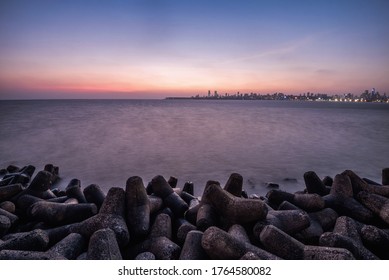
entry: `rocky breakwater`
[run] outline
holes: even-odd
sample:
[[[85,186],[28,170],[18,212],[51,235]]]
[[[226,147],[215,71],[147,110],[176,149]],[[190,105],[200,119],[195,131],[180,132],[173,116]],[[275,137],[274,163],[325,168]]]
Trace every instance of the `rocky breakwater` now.
[[[0,191],[0,259],[58,259],[62,260],[71,259],[136,259],[140,260],[169,259],[193,260],[198,259],[316,259],[320,260],[351,259],[389,259],[389,169],[383,169],[382,184],[361,178],[349,169],[331,178],[325,177],[322,181],[313,170],[304,174],[305,188],[298,193],[290,193],[277,189],[270,190],[265,197],[252,196],[248,197],[243,189],[243,177],[236,173],[231,174],[225,186],[216,181],[208,181],[200,198],[193,196],[193,184],[187,181],[182,188],[177,187],[177,179],[172,177],[167,180],[158,174],[146,186],[140,177],[133,176],[128,179],[123,187],[111,187],[106,194],[95,184],[83,188],[79,179],[74,179],[60,189],[53,189],[53,183],[59,179],[58,167],[49,164],[34,176],[35,168],[31,165],[21,168],[13,166],[1,170]]]

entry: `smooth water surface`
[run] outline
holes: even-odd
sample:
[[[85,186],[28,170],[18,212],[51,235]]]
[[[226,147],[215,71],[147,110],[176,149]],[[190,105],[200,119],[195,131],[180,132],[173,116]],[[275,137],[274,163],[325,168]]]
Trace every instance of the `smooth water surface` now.
[[[265,194],[268,190],[263,186],[267,182],[280,183],[282,190],[295,191],[304,189],[303,173],[313,169],[320,177],[337,175],[346,169],[355,170],[359,175],[381,182],[381,169],[389,166],[389,104],[273,101],[158,100],[37,100],[33,101],[0,101],[0,169],[12,164],[21,166],[33,163],[40,171],[47,162],[58,166],[62,180],[59,186],[64,188],[72,178],[80,178],[83,188],[94,182],[106,190],[113,186],[124,187],[128,177],[137,175],[142,177],[145,185],[154,175],[161,174],[167,179],[171,176],[177,176],[181,187],[187,180],[195,183],[196,195],[200,195],[207,180],[219,180],[223,185],[233,171],[240,173],[244,176],[244,188],[250,193]],[[297,183],[284,181],[285,177],[297,179]]]

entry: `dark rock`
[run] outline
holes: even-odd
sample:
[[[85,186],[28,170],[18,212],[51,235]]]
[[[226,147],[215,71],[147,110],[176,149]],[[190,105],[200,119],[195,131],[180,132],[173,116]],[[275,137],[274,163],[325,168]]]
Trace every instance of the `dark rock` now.
[[[268,225],[263,228],[260,234],[259,238],[262,244],[266,250],[284,259],[300,260],[304,258],[304,249],[305,245],[299,241],[295,239],[283,231],[272,225]]]
[[[152,195],[148,195],[149,204],[150,210],[150,214],[153,214],[159,211],[163,208],[163,200],[159,197]]]
[[[353,260],[355,259],[350,251],[347,250],[343,248],[324,247],[316,246],[305,246],[304,249],[304,259],[307,260]]]
[[[90,238],[95,231],[102,229],[109,228],[113,230],[116,236],[117,241],[120,247],[124,247],[129,243],[130,237],[126,222],[124,218],[125,204],[125,191],[120,188],[111,188],[108,192],[103,204],[100,209],[98,214],[87,219],[79,223],[72,225],[70,231],[73,232],[82,234],[85,238]]]
[[[308,212],[321,210],[321,209],[325,208],[325,203],[323,199],[320,195],[316,194],[292,194],[284,191],[278,190],[270,190],[266,196],[271,204],[280,205],[283,201],[287,201],[291,203]]]
[[[60,179],[59,174],[59,167],[52,164],[46,164],[44,168],[44,171],[46,171],[50,172],[52,176],[51,175],[51,180],[52,184],[54,184]]]
[[[179,217],[183,217],[186,210],[188,210],[188,206],[182,198],[176,193],[175,193],[171,187],[162,176],[158,175],[159,176],[155,176],[152,180],[152,188],[155,194],[163,199],[164,203],[167,207],[171,208],[175,215]]]
[[[232,173],[229,178],[224,188],[224,190],[237,197],[240,197],[242,192],[243,184],[243,178],[240,174],[236,173]]]
[[[126,219],[130,234],[136,237],[146,236],[148,234],[150,225],[150,202],[141,178],[137,176],[129,178],[126,183],[126,206],[127,204],[126,213]]]
[[[224,231],[216,227],[210,227],[204,232],[201,243],[203,248],[207,254],[213,259],[220,259],[224,260],[229,259],[238,259],[245,255],[246,253],[251,252],[255,253],[261,259],[279,259],[278,257],[272,254],[249,243],[240,240],[236,238]]]
[[[122,260],[122,258],[115,234],[111,229],[107,228],[105,229],[101,229],[94,232],[89,241],[88,249],[87,254],[87,259],[94,260]]]
[[[333,178],[329,176],[325,176],[322,181],[325,186],[331,187],[333,183]]]
[[[104,193],[99,186],[95,184],[90,184],[92,185],[88,185],[83,191],[83,193],[87,202],[92,203],[94,203],[97,207],[99,210],[105,199],[105,195]]]
[[[211,184],[205,190],[201,201],[207,203],[211,204],[216,210],[219,214],[226,218],[231,224],[238,223],[245,223],[254,221],[265,218],[267,213],[267,209],[264,202],[260,200],[252,199],[246,199],[237,197],[222,189],[219,185]]]
[[[346,249],[351,252],[356,259],[372,260],[376,260],[379,258],[364,247],[364,246],[354,239],[334,232],[326,232],[320,237],[319,246],[342,248]]]
[[[98,213],[96,205],[92,203],[74,204],[59,203],[43,201],[35,202],[31,207],[30,212],[31,217],[33,218],[51,225],[60,225],[78,222],[82,221]]]
[[[199,230],[204,231],[207,229],[212,226],[216,226],[218,223],[218,217],[217,213],[215,209],[212,205],[208,204],[202,204],[198,209],[196,217],[196,226]]]
[[[81,188],[81,184],[80,180],[76,179],[72,179],[69,183],[65,190],[66,194],[68,197],[77,199],[80,203],[87,203],[87,201]]]
[[[269,188],[274,189],[278,189],[279,188],[279,184],[271,182],[267,182],[269,183],[266,183],[266,187]]]
[[[360,191],[362,192],[359,192],[357,197],[360,202],[369,209],[381,218],[385,223],[389,225],[389,199],[385,197],[376,194],[372,194],[364,191]]]
[[[382,185],[389,185],[389,168],[385,168],[383,169],[382,170]]]
[[[23,189],[23,188],[22,184],[11,184],[13,185],[1,186],[0,189],[0,201],[5,201],[20,193]]]
[[[0,203],[0,208],[9,212],[13,214],[15,214],[16,208],[15,204],[13,202],[9,201],[5,201]]]
[[[61,256],[55,256],[51,255],[46,252],[33,251],[17,250],[4,250],[0,251],[0,260],[65,260],[67,259]]]
[[[42,230],[38,229],[33,231],[28,232],[17,235],[14,237],[7,240],[0,244],[0,250],[17,250],[38,251],[45,251],[49,243],[49,239],[47,234]]]
[[[10,219],[6,216],[2,215],[0,215],[0,238],[4,236],[10,228],[11,227],[11,223]]]
[[[203,232],[195,230],[193,230],[189,232],[188,233],[181,251],[179,259],[182,260],[203,260],[208,258],[207,254],[206,253],[202,247],[201,243],[203,235]]]
[[[293,234],[299,232],[304,229],[308,228],[310,225],[310,218],[306,212],[302,210],[272,210],[269,211],[265,220],[259,221],[255,225],[253,230],[254,234],[258,239],[264,227],[268,225],[273,225],[289,234]]]
[[[322,196],[328,194],[329,192],[325,185],[322,181],[314,171],[309,171],[304,173],[304,179],[306,187],[308,193],[313,194],[318,194]]]
[[[59,242],[57,243],[48,250],[47,253],[54,258],[59,258],[63,257],[70,260],[74,260],[85,250],[86,246],[86,240],[79,234],[75,233],[71,233]]]
[[[151,228],[151,230],[149,236],[151,238],[161,237],[163,236],[171,240],[172,238],[172,224],[170,216],[166,214],[162,213],[158,215],[157,215]]]
[[[141,253],[135,257],[135,260],[155,260],[155,255],[153,253],[149,252],[145,252]]]
[[[178,179],[176,177],[172,176],[170,176],[170,177],[167,182],[168,182],[168,183],[172,188],[176,188],[177,187]]]
[[[188,233],[193,230],[197,230],[197,227],[185,219],[181,218],[180,218],[176,220],[176,228],[177,226],[176,234],[175,238],[176,238],[178,244],[181,245],[185,242],[186,238]]]
[[[194,186],[193,182],[187,182],[184,184],[183,191],[184,192],[186,192],[192,195],[194,195]]]
[[[136,256],[144,252],[150,252],[154,255],[157,260],[171,260],[178,259],[181,251],[181,247],[169,239],[165,237],[159,237],[155,238],[147,239],[133,248],[131,253]]]

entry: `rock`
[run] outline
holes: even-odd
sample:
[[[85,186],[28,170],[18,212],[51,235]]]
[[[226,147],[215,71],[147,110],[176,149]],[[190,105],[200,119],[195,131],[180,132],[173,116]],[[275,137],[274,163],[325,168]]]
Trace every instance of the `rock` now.
[[[0,208],[4,210],[9,212],[10,213],[15,214],[16,208],[15,204],[13,202],[9,201],[5,201],[0,203]]]
[[[212,226],[216,226],[218,223],[218,217],[217,213],[215,209],[212,205],[208,204],[202,204],[198,209],[196,219],[196,226],[199,230],[204,231],[207,229]]]
[[[23,188],[22,184],[10,184],[12,185],[2,186],[0,188],[0,201],[5,201],[20,193],[23,189]]]
[[[176,238],[178,244],[181,245],[185,242],[187,235],[190,231],[197,230],[197,227],[185,219],[181,218],[180,218],[175,221],[177,229],[175,238]]]
[[[4,236],[10,228],[11,227],[11,223],[10,219],[6,216],[2,215],[0,215],[0,238]]]
[[[162,237],[163,236],[171,240],[172,238],[172,224],[170,216],[166,214],[162,213],[156,216],[149,235],[150,238]]]
[[[150,224],[150,202],[141,178],[137,176],[129,178],[126,183],[126,214],[126,218],[127,224],[129,228],[130,234],[136,237],[140,237],[148,235]]]
[[[73,198],[77,199],[79,203],[87,203],[87,201],[81,188],[81,184],[80,180],[76,179],[72,179],[69,183],[65,190],[66,194],[69,198]]]
[[[368,250],[361,244],[355,240],[351,238],[337,233],[331,232],[326,232],[320,237],[319,246],[342,248],[346,249],[353,254],[356,259],[373,260],[378,260],[378,257],[373,254]]]
[[[202,202],[204,200],[213,206],[219,214],[227,219],[231,224],[238,223],[246,223],[251,222],[265,218],[267,214],[267,208],[265,205],[265,203],[260,200],[254,199],[249,199],[239,198],[233,195],[222,189],[219,185],[211,184],[205,190],[202,198]]]
[[[152,180],[152,188],[155,194],[162,198],[165,205],[170,208],[177,217],[183,217],[185,212],[188,210],[188,206],[182,198],[176,193],[175,193],[171,187],[161,175],[154,177]]]
[[[177,187],[178,179],[176,177],[172,176],[170,176],[168,180],[168,184],[172,187],[170,188],[175,188]]]
[[[94,260],[122,260],[122,258],[115,234],[111,229],[107,228],[105,229],[101,229],[94,232],[89,241],[88,249],[87,254],[87,259]]]
[[[239,259],[249,252],[253,252],[255,254],[261,259],[267,260],[268,259],[279,259],[278,257],[264,250],[249,243],[240,240],[231,235],[224,231],[216,227],[210,227],[204,232],[201,243],[204,250],[211,258],[216,259],[220,259],[224,260],[229,259]]]
[[[141,243],[136,245],[131,251],[136,256],[144,252],[150,252],[154,255],[157,260],[171,260],[178,259],[181,251],[181,247],[166,237],[163,236],[161,237],[147,239]]]
[[[274,189],[278,189],[279,188],[279,184],[271,182],[267,182],[269,183],[266,183],[266,187],[269,188]]]
[[[385,168],[383,169],[382,170],[382,185],[389,185],[389,168]]]
[[[99,186],[95,184],[90,184],[92,185],[88,185],[83,191],[83,193],[87,202],[89,203],[93,203],[97,206],[98,210],[100,209],[102,204],[103,204],[105,198],[105,194],[104,193]]]
[[[304,179],[306,187],[308,193],[313,194],[318,194],[322,196],[327,194],[329,193],[329,189],[327,189],[325,185],[322,181],[314,171],[309,171],[304,173]]]
[[[98,214],[78,223],[71,226],[70,231],[72,232],[79,233],[85,237],[90,238],[94,232],[100,229],[110,228],[114,231],[119,247],[123,247],[127,245],[130,239],[130,235],[124,218],[125,204],[125,191],[120,188],[111,188],[108,192],[103,204],[100,209]]]
[[[203,236],[203,232],[195,230],[193,230],[189,232],[188,233],[181,251],[179,258],[181,260],[201,260],[208,259],[208,257],[201,244],[202,238]]]
[[[88,218],[97,214],[97,208],[95,204],[91,203],[73,204],[59,203],[43,201],[35,202],[31,207],[30,214],[32,218],[46,223],[52,225],[60,225],[73,223],[82,221]]]
[[[267,251],[280,257],[284,259],[300,260],[304,258],[304,249],[305,245],[284,232],[276,227],[272,225],[266,225],[260,233],[259,236],[261,243]]]
[[[72,233],[68,235],[63,239],[50,248],[47,252],[51,257],[53,259],[59,258],[57,259],[65,258],[70,260],[74,260],[85,250],[86,246],[86,241],[80,234],[74,233]]]
[[[0,244],[0,250],[17,250],[38,251],[45,251],[49,243],[49,239],[47,234],[42,230],[38,229],[32,231],[20,234],[12,238],[8,239],[4,242]]]
[[[241,197],[242,190],[243,186],[243,178],[240,174],[236,173],[232,173],[229,178],[224,188],[224,190],[237,197]]]
[[[352,253],[347,250],[343,248],[324,247],[316,246],[305,246],[304,249],[304,260],[354,260]]]
[[[135,257],[135,260],[155,260],[155,255],[153,253],[149,252],[145,252],[141,253]]]
[[[183,188],[183,192],[186,192],[192,195],[194,195],[194,186],[193,182],[189,182],[189,181],[185,183]]]
[[[325,203],[323,199],[320,195],[316,194],[294,194],[288,193],[284,191],[278,190],[272,190],[267,193],[266,197],[267,197],[270,203],[277,205],[281,204],[283,201],[287,201],[308,212],[321,210],[321,209],[325,208]]]
[[[376,194],[372,194],[365,191],[360,191],[362,192],[359,192],[357,197],[360,202],[374,213],[380,217],[385,223],[389,225],[389,199],[385,197]]]
[[[304,229],[308,228],[310,225],[310,218],[306,212],[302,210],[270,210],[267,215],[266,220],[258,221],[253,228],[254,236],[259,239],[259,237],[264,227],[268,225],[273,225],[289,234],[293,234],[299,232]]]

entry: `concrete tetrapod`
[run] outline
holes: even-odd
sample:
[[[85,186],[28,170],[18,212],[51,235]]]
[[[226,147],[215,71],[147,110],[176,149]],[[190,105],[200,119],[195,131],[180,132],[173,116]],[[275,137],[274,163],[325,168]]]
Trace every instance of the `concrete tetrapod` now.
[[[125,192],[122,188],[118,188],[112,187],[108,192],[103,204],[100,209],[98,214],[87,219],[79,223],[72,225],[70,229],[71,232],[79,233],[88,238],[96,231],[100,229],[109,228],[113,230],[116,236],[117,241],[120,247],[124,247],[129,243],[130,237],[126,222],[124,218],[125,206]]]
[[[159,175],[153,178],[151,182],[152,189],[155,194],[163,199],[165,205],[170,208],[177,217],[183,217],[186,210],[187,212],[188,209],[188,205],[177,193],[176,194],[172,188],[164,178],[163,176]]]
[[[284,231],[289,234],[297,233],[304,229],[308,228],[310,225],[310,218],[306,212],[302,210],[272,210],[269,211],[265,220],[261,220],[257,222],[253,229],[254,235],[259,238],[260,233],[266,225],[273,225]]]
[[[323,247],[317,246],[313,246],[305,245],[292,237],[286,233],[276,227],[272,225],[267,225],[263,230],[260,235],[260,240],[263,246],[270,252],[276,255],[285,259],[297,260],[306,259],[317,259],[321,260],[328,259],[332,260],[339,259],[341,260],[354,259],[353,255],[347,250],[342,248]]]
[[[208,257],[201,244],[202,236],[203,236],[203,232],[195,230],[193,230],[188,232],[188,233],[181,251],[179,259],[182,260],[201,260],[208,259]]]
[[[228,220],[231,224],[238,223],[246,223],[256,221],[262,219],[266,217],[268,211],[266,206],[264,202],[260,200],[256,199],[249,199],[241,198],[237,197],[222,189],[219,185],[215,184],[211,184],[205,189],[203,194],[202,201],[204,199],[208,202],[215,208],[217,212]]]
[[[252,252],[257,255],[260,259],[267,260],[276,259],[280,259],[280,258],[264,250],[249,243],[240,240],[236,238],[230,234],[216,227],[212,226],[205,231],[203,235],[201,243],[204,250],[211,258],[216,259],[239,259],[247,253]]]
[[[308,212],[317,211],[325,208],[325,203],[323,199],[320,195],[316,194],[302,194],[298,193],[294,194],[279,190],[272,190],[265,194],[271,204],[280,205],[283,201],[287,201]]]
[[[389,224],[389,199],[385,197],[376,194],[372,194],[365,191],[362,191],[358,193],[357,197],[360,202],[376,214],[387,224]]]
[[[148,235],[150,224],[150,202],[144,186],[143,182],[141,178],[137,176],[133,176],[128,179],[126,183],[126,219],[129,230],[131,235],[137,238],[140,237]]]
[[[237,197],[241,197],[242,190],[243,186],[243,178],[240,174],[236,173],[232,173],[229,178],[225,185],[224,190],[228,192]]]
[[[91,203],[72,204],[64,203],[59,203],[44,201],[40,201],[35,203],[31,206],[30,213],[31,217],[40,221],[46,222],[51,225],[57,225],[66,224],[83,221],[88,218],[97,214],[97,208],[95,204]]]
[[[346,175],[342,174],[337,174],[334,179],[333,184],[331,188],[330,194],[323,197],[326,206],[333,209],[340,215],[345,215],[364,223],[369,223],[374,219],[374,214],[360,203],[354,199],[353,194],[353,189],[350,178]]]
[[[83,193],[87,202],[92,203],[93,203],[97,206],[98,210],[100,209],[103,203],[105,198],[105,194],[104,193],[99,186],[95,184],[90,184],[92,185],[88,185],[83,191]]]
[[[77,199],[79,203],[87,203],[87,201],[83,192],[81,188],[81,181],[77,179],[72,179],[69,183],[65,190],[66,194],[69,198],[73,198]]]
[[[306,187],[308,193],[313,194],[313,193],[318,194],[322,196],[328,194],[330,190],[330,189],[325,186],[323,182],[317,175],[314,171],[309,171],[304,173],[304,179]]]
[[[105,229],[101,229],[94,232],[89,241],[88,249],[87,254],[87,259],[94,260],[122,260],[122,258],[115,234],[111,229],[107,228]]]

